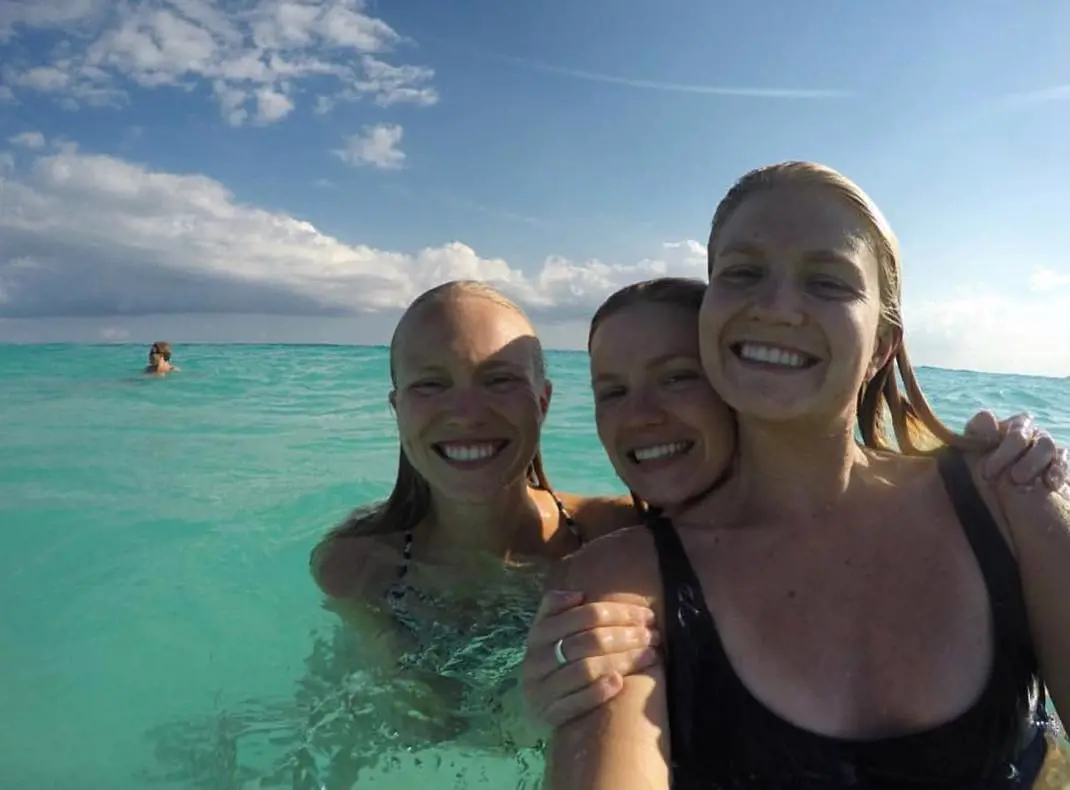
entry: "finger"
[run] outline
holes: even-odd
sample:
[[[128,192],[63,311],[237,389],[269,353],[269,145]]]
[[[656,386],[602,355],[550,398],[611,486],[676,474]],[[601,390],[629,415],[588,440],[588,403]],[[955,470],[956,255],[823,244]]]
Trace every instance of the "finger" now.
[[[573,634],[560,640],[561,652],[566,658],[565,667],[580,666],[590,666],[592,661],[599,665],[607,659],[612,663],[613,657],[660,644],[660,635],[655,629],[645,626],[612,626],[591,629]],[[529,682],[537,682],[563,669],[557,658],[556,651],[557,639],[553,643],[530,647],[523,674]],[[591,674],[587,680],[593,679],[598,674]]]
[[[588,691],[596,697],[608,678],[622,677],[642,671],[657,663],[661,656],[653,646],[605,658],[591,659],[570,663],[539,683],[532,684],[525,689],[525,695],[534,710],[549,711],[565,700],[583,699]]]
[[[544,594],[537,610],[526,640],[528,650],[541,645],[547,640],[547,631],[553,632],[556,627],[553,621],[563,613],[576,606],[582,605],[583,593],[576,591],[552,590]]]
[[[1065,448],[1059,448],[1056,461],[1046,470],[1045,477],[1045,482],[1049,489],[1053,491],[1057,491],[1070,484],[1070,452]]]
[[[608,675],[617,674],[624,676],[631,675],[656,663],[661,658],[656,646],[648,646],[608,656],[584,659],[565,665],[533,687],[539,697],[546,701],[556,700],[580,690],[595,683]]]
[[[598,602],[574,606],[551,616],[547,616],[531,628],[528,639],[529,649],[538,649],[539,645],[547,646],[577,633],[603,627],[624,627],[653,625],[655,618],[654,612],[646,607],[629,604],[610,602]]]
[[[965,433],[971,437],[988,440],[994,446],[998,443],[1000,436],[1000,425],[993,413],[988,410],[982,410],[975,414],[967,423],[965,427]]]
[[[582,591],[552,590],[545,593],[542,598],[534,620],[537,623],[548,617],[558,614],[572,607],[580,604],[583,600]]]
[[[1051,435],[1044,431],[1038,431],[1032,443],[1025,451],[1020,458],[1015,461],[1010,469],[1009,475],[1011,482],[1018,486],[1033,485],[1040,482],[1044,473],[1050,465],[1058,460],[1058,447]]]
[[[623,678],[619,675],[610,675],[601,679],[596,683],[556,701],[535,716],[553,728],[559,727],[586,714],[607,702],[620,693],[623,687]]]
[[[1032,444],[1035,434],[1035,428],[1031,420],[1026,421],[1019,421],[1007,429],[1002,439],[997,447],[989,453],[984,462],[983,469],[984,476],[988,479],[994,479],[1004,472],[1025,453]]]

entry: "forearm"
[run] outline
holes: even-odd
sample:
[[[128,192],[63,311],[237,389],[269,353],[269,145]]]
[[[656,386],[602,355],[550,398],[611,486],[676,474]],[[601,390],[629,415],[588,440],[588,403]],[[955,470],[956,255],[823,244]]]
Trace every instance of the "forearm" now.
[[[667,790],[670,786],[669,757],[669,737],[663,675],[659,667],[625,679],[625,687],[618,696],[591,712],[557,729],[551,738],[547,759],[545,790]]]
[[[1023,591],[1042,676],[1061,717],[1070,718],[1070,495],[1064,490],[1040,496],[1035,493],[1005,492],[1001,502],[1009,522],[1022,578]]]

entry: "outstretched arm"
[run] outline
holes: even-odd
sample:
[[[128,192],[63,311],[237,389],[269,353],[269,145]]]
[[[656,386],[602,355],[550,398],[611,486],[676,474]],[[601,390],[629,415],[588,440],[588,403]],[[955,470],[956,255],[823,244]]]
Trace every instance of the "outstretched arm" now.
[[[551,738],[546,770],[547,790],[666,790],[670,787],[668,711],[662,665],[658,663],[624,677],[619,692],[603,704],[555,729]],[[590,544],[560,566],[551,583],[555,589],[576,589],[596,605],[620,604],[642,608],[650,606],[658,587],[658,574],[648,534],[641,528],[608,536]]]
[[[1058,492],[1039,488],[1028,490],[1004,484],[996,486],[996,493],[1021,573],[1023,593],[1042,678],[1062,719],[1070,718],[1070,487],[1063,486]]]

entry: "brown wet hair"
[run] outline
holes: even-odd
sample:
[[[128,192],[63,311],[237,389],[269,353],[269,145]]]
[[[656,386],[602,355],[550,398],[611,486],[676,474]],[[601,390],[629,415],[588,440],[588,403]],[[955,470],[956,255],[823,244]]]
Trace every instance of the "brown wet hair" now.
[[[596,330],[606,319],[630,307],[640,304],[661,304],[680,307],[698,313],[702,303],[707,286],[705,282],[693,278],[671,277],[661,277],[635,283],[620,289],[609,296],[598,308],[591,319],[587,345],[589,351]]]
[[[165,361],[170,361],[172,353],[170,343],[165,341],[157,341],[150,347],[150,354],[157,354],[162,357]]]

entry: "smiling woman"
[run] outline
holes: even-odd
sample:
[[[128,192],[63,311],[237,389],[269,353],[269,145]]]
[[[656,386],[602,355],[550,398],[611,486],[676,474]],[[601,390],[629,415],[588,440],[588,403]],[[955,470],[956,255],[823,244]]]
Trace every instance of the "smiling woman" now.
[[[593,541],[559,566],[558,589],[579,589],[587,600],[651,605],[664,634],[665,661],[624,679],[620,693],[597,709],[543,714],[560,723],[551,742],[548,778],[554,788],[821,788],[1064,787],[1066,762],[1045,698],[1064,711],[1070,703],[1066,570],[1070,565],[1070,521],[1064,452],[1027,422],[1008,434],[1003,442],[1044,462],[1027,476],[1000,476],[980,436],[955,434],[935,417],[919,388],[903,344],[898,249],[890,228],[860,188],[833,170],[811,163],[786,163],[749,172],[724,198],[715,215],[708,248],[709,283],[698,312],[631,314],[644,330],[592,336],[591,365],[600,399],[599,432],[622,477],[634,485],[671,491],[676,500],[648,510],[644,525]],[[733,474],[690,507],[679,507],[696,482],[670,455],[704,443],[711,431],[702,409],[723,413],[725,402],[736,414],[738,440]],[[575,666],[555,666],[546,647],[550,618],[534,627],[527,673],[540,709],[583,687],[581,668],[592,678],[605,673],[612,650],[571,652]],[[654,447],[658,466],[649,466],[635,449]],[[700,368],[723,402],[701,392]],[[563,674],[571,670],[573,687],[562,691]],[[891,432],[881,424],[885,410],[892,416]]]
[[[312,551],[312,570],[331,607],[359,633],[362,656],[368,667],[382,669],[384,682],[402,680],[407,689],[420,689],[422,717],[395,722],[403,740],[456,741],[483,746],[537,745],[539,736],[525,723],[521,697],[515,691],[527,630],[538,604],[545,568],[593,536],[634,521],[634,510],[626,500],[586,498],[551,490],[539,450],[541,428],[552,397],[541,346],[528,319],[515,304],[487,285],[462,280],[433,288],[413,302],[397,326],[390,347],[391,388],[388,399],[396,415],[400,446],[396,484],[386,501],[357,511]]]

